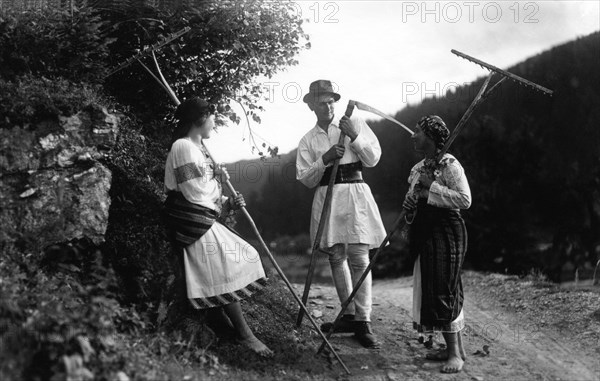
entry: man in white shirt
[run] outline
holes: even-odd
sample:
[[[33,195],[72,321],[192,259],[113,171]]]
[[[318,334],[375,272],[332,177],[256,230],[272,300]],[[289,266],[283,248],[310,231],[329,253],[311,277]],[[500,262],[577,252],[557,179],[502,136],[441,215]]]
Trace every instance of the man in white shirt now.
[[[352,291],[354,282],[358,280],[369,264],[369,249],[379,247],[386,235],[379,211],[369,187],[362,179],[362,167],[374,167],[381,157],[381,149],[377,138],[367,124],[359,118],[342,116],[338,126],[333,120],[335,104],[340,98],[329,80],[318,80],[310,84],[309,93],[305,95],[304,100],[317,117],[317,123],[300,141],[297,156],[296,178],[309,188],[317,187],[313,201],[310,226],[311,240],[314,242],[334,161],[339,158],[340,162],[332,195],[330,215],[324,228],[323,235],[319,246],[328,252],[334,283],[341,302],[345,301]],[[335,332],[353,332],[360,343],[366,348],[378,348],[379,344],[371,328],[372,299],[371,295],[372,281],[370,273],[362,285],[337,327]],[[347,136],[342,144],[337,144],[341,131]],[[322,331],[328,331],[332,323],[326,323],[321,326]]]

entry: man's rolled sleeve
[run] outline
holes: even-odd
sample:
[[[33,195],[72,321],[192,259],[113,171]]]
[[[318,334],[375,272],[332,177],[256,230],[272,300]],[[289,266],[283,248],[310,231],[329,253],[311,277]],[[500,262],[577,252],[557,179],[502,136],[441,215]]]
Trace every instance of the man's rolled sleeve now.
[[[348,145],[359,157],[363,165],[367,167],[374,167],[379,161],[381,154],[381,150],[378,139],[366,123],[361,119],[357,118],[353,120],[358,130],[358,134],[355,140]]]
[[[326,166],[323,161],[322,156],[319,156],[316,161],[312,162],[311,163],[310,154],[306,145],[301,143],[297,153],[296,168],[296,178],[309,188],[312,188],[318,185],[325,171]]]
[[[354,141],[350,142],[350,145],[355,152],[363,152],[368,145],[369,145],[369,141],[361,134],[359,133]]]

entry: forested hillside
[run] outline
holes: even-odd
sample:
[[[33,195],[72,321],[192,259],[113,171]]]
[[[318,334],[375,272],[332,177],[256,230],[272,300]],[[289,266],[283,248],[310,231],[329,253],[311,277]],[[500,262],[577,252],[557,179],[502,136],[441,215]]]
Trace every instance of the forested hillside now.
[[[560,280],[562,271],[589,271],[600,257],[600,72],[600,33],[596,33],[551,49],[511,67],[509,71],[554,90],[554,95],[550,97],[508,81],[474,113],[463,133],[458,138],[451,149],[466,169],[473,196],[472,208],[464,213],[469,232],[469,253],[466,259],[473,268],[525,274],[532,269],[541,269],[554,280]],[[247,193],[251,211],[266,236],[273,239],[286,235],[307,234],[312,192],[293,179],[293,162],[296,156],[294,151],[276,162],[271,158],[263,169],[264,176],[270,166],[275,177],[241,185]],[[418,159],[407,134],[386,120],[370,123],[379,138],[383,152],[379,165],[364,172],[387,223],[398,212],[408,185],[406,181],[410,169]],[[439,114],[452,130],[483,83],[481,78],[443,97],[425,99],[421,104],[404,108],[395,115],[397,119],[412,127],[422,115]],[[387,274],[398,266],[383,265],[381,273]],[[392,253],[388,257],[398,261],[398,256]],[[448,52],[448,59],[460,59]]]

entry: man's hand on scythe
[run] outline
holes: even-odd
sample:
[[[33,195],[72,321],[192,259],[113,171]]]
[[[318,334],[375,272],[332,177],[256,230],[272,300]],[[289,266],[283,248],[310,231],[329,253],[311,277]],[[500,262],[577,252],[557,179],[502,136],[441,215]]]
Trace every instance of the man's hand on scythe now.
[[[327,165],[335,160],[340,158],[344,155],[345,151],[345,146],[342,144],[337,144],[333,146],[322,156],[322,157],[324,164]]]
[[[342,132],[350,138],[352,142],[355,140],[358,135],[356,128],[353,123],[348,117],[344,115],[340,120],[340,124],[339,128],[340,128]]]
[[[412,221],[408,221],[407,214],[415,211],[418,199],[416,194],[420,194],[424,190],[428,193],[432,182],[434,181],[433,173],[426,174],[422,173],[419,178],[419,182],[415,188],[416,193],[406,197],[403,204],[403,210],[394,223],[391,230],[373,256],[367,268],[363,273],[359,280],[354,284],[353,290],[349,297],[342,303],[342,309],[338,314],[326,337],[327,340],[332,335],[346,308],[353,299],[357,291],[361,286],[367,275],[375,263],[378,256],[389,241],[392,234],[400,227],[403,222],[409,224],[414,221],[414,212]],[[501,84],[505,77],[509,77],[517,82],[534,88],[548,94],[552,94],[552,91],[529,81],[469,56],[453,50],[453,53],[467,59],[503,76],[486,94],[485,91],[489,83],[493,73],[488,76],[480,90],[446,142],[442,150],[438,153],[436,163],[440,160],[466,123],[475,108],[495,89]],[[399,125],[412,135],[412,131],[394,119],[367,105],[354,101],[357,108],[375,113]],[[319,349],[318,354],[322,351],[328,343],[324,340]]]

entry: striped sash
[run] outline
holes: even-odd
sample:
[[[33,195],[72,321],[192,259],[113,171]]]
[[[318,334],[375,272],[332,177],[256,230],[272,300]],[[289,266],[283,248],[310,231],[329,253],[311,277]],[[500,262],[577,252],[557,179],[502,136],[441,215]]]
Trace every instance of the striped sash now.
[[[213,210],[197,204],[187,201],[181,192],[170,191],[164,204],[163,215],[164,220],[170,240],[180,247],[184,248],[195,242],[208,231],[216,220],[218,216],[217,212]]]

